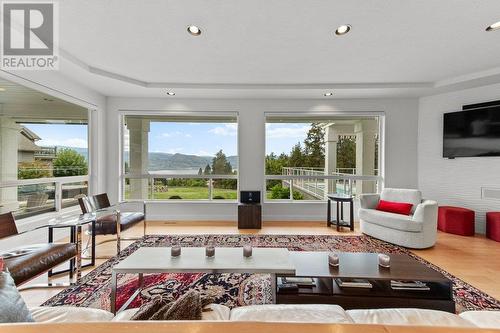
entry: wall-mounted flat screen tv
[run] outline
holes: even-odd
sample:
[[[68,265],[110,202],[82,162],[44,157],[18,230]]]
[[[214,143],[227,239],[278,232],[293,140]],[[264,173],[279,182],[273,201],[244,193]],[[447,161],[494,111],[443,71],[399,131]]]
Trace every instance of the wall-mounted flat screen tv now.
[[[449,158],[466,157],[500,156],[500,105],[496,105],[463,111],[444,113],[444,120],[443,157]]]

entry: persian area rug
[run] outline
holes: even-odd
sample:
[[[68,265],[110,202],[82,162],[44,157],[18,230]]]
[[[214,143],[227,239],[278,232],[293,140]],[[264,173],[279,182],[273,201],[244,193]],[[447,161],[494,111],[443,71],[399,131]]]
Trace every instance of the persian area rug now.
[[[440,272],[453,281],[454,296],[458,312],[469,310],[500,310],[500,302],[447,272],[419,257],[404,248],[384,242],[368,236],[294,235],[177,235],[173,236],[151,235],[133,243],[118,255],[107,261],[88,274],[81,278],[78,284],[62,291],[44,303],[43,306],[61,306],[66,305],[98,308],[110,310],[110,287],[111,267],[128,256],[140,247],[167,247],[174,241],[180,242],[182,247],[203,246],[209,237],[218,247],[239,247],[247,243],[252,243],[254,247],[281,247],[296,251],[327,251],[360,252],[405,254]],[[135,308],[159,294],[166,298],[175,299],[191,288],[216,295],[216,303],[233,307],[256,304],[271,303],[270,275],[261,274],[193,274],[179,273],[177,274],[157,274],[144,276],[144,288],[128,308]],[[117,308],[120,308],[136,289],[137,283],[137,275],[118,275]]]

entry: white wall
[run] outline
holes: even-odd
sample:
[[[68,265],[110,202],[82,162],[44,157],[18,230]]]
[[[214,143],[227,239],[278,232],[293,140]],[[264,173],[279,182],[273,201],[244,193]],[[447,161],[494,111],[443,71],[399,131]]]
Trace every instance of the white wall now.
[[[493,187],[500,188],[500,157],[494,157],[446,159],[442,157],[443,113],[461,110],[463,104],[471,104],[496,100],[500,100],[500,84],[492,85],[421,98],[419,102],[418,149],[418,174],[419,186],[425,197],[437,200],[440,205],[453,205],[465,207],[476,211],[476,232],[485,233],[485,211],[500,210],[500,200],[481,199],[481,187]]]
[[[134,111],[147,113],[147,111],[182,112],[239,112],[239,187],[244,190],[262,190],[264,186],[265,126],[265,112],[298,113],[302,114],[313,113],[358,112],[377,111],[385,112],[385,185],[392,187],[406,187],[415,188],[417,184],[417,127],[418,101],[414,99],[387,99],[317,100],[297,100],[199,99],[185,100],[176,98],[162,99],[134,98],[108,98],[107,108],[107,190],[112,200],[117,200],[119,196],[120,144],[119,126],[120,111]],[[235,203],[186,203],[162,202],[148,205],[148,219],[167,220],[236,220],[238,215]],[[265,220],[326,220],[326,205],[322,202],[315,203],[264,203],[263,212]]]

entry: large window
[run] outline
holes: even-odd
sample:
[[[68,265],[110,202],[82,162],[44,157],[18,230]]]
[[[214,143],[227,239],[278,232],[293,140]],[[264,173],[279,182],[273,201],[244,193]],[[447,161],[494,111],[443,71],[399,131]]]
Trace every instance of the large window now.
[[[342,193],[355,194],[376,192],[380,181],[379,172],[379,147],[380,143],[379,126],[380,117],[349,117],[345,116],[317,117],[301,117],[281,115],[266,115],[266,156],[265,160],[266,184],[266,200],[325,200],[327,193]]]
[[[123,177],[122,196],[126,199],[174,200],[212,200],[217,201],[228,200],[237,201],[238,175],[237,136],[237,118],[235,114],[220,116],[146,116],[128,115],[124,117],[123,138]]]
[[[89,110],[60,101],[49,100],[54,104],[53,109],[49,108],[42,109],[39,105],[24,105],[19,112],[19,106],[7,104],[4,114],[0,116],[0,158],[1,162],[0,177],[0,213],[13,212],[17,219],[28,217],[52,211],[59,211],[69,207],[78,205],[77,198],[81,195],[86,195],[88,191],[88,114]],[[38,109],[42,111],[31,112]]]

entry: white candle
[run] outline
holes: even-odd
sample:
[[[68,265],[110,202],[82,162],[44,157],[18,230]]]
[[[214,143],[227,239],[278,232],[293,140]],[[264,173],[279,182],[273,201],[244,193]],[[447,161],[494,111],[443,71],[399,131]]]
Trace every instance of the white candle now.
[[[181,246],[178,244],[173,244],[171,248],[171,256],[173,257],[177,257],[181,255]]]
[[[244,257],[248,257],[247,258],[252,256],[252,246],[249,244],[245,244],[243,247],[243,253]]]
[[[380,266],[383,267],[387,268],[390,267],[390,256],[389,256],[385,254],[379,254],[378,257],[378,261]]]
[[[330,253],[328,256],[328,262],[330,266],[334,266],[335,267],[339,266],[339,258],[338,254],[334,253]]]
[[[206,256],[209,257],[213,257],[215,254],[215,248],[213,242],[209,241],[206,247]]]
[[[170,249],[170,255],[173,257],[177,257],[181,255],[181,246],[178,242],[174,242],[173,241],[172,246]]]

